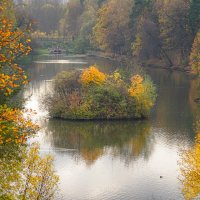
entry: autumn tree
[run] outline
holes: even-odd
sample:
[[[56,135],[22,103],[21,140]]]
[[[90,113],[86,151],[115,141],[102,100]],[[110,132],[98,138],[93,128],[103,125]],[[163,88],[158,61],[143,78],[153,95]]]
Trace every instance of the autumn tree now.
[[[189,10],[188,3],[180,1],[181,0],[172,1],[168,0],[170,1],[158,1],[156,5],[157,9],[158,17],[160,32],[160,36],[161,40],[162,48],[168,56],[169,65],[170,64],[177,63],[186,62],[189,54],[191,41],[191,36],[189,28],[188,30],[189,24],[188,20]],[[180,8],[180,4],[182,4],[181,6]],[[172,56],[175,55],[175,57]]]
[[[0,199],[19,200],[26,200],[30,199],[41,200],[49,200],[54,198],[54,195],[57,189],[58,176],[55,175],[53,167],[53,161],[51,156],[47,156],[43,158],[39,156],[39,146],[34,144],[30,149],[24,145],[29,137],[36,133],[38,127],[32,122],[31,117],[33,113],[29,113],[29,111],[7,106],[6,104],[7,100],[11,98],[15,91],[27,83],[27,77],[24,71],[17,63],[17,59],[29,53],[31,49],[28,45],[30,41],[28,37],[29,30],[28,32],[29,25],[24,24],[23,26],[18,24],[15,15],[14,4],[11,0],[2,0],[0,3],[0,99],[1,97],[0,106]]]
[[[77,36],[79,32],[80,24],[80,17],[82,13],[83,9],[83,7],[80,1],[81,0],[70,0],[72,1],[68,1],[66,5],[66,10],[63,17],[60,21],[60,30],[61,34],[65,36],[71,40],[74,40]]]
[[[153,58],[159,58],[163,51],[160,39],[160,31],[159,31],[157,15],[155,7],[155,1],[153,0],[136,0],[132,8],[130,18],[130,26],[132,35],[132,52],[133,56],[137,61],[142,60],[147,60]]]
[[[128,91],[130,96],[133,98],[137,105],[135,108],[135,112],[136,112],[138,116],[144,116],[149,114],[148,112],[153,105],[156,99],[156,95],[154,94],[155,90],[155,87],[151,84],[149,79],[147,78],[149,77],[145,77],[145,79],[140,75],[134,75],[131,79],[131,86],[130,86]]]
[[[7,13],[9,12],[6,10],[11,10],[11,13],[12,13],[13,7],[12,1],[10,1],[4,0],[0,2],[0,35],[0,94],[1,96],[5,95],[6,96],[11,95],[14,90],[22,85],[27,83],[27,78],[24,72],[20,66],[15,62],[18,58],[24,55],[28,55],[31,49],[28,44],[31,40],[26,37],[26,31],[28,27],[27,26],[23,27],[16,27],[16,23],[14,15],[14,14]]]
[[[22,69],[16,62],[17,59],[29,53],[31,49],[28,44],[29,44],[30,40],[27,36],[28,32],[27,30],[29,25],[18,26],[15,18],[14,7],[12,0],[2,0],[0,3],[0,141],[1,145],[5,145],[7,143],[18,143],[22,144],[25,143],[26,139],[37,130],[36,126],[32,123],[30,119],[24,119],[24,113],[20,109],[14,108],[9,108],[6,104],[5,100],[23,85],[27,83],[27,77]]]
[[[53,160],[52,156],[48,155],[41,157],[39,154],[39,144],[33,144],[30,148],[22,147],[18,148],[10,147],[9,150],[0,150],[3,151],[0,155],[0,199],[19,200],[30,200],[28,199],[37,200],[49,200],[54,199],[55,194],[57,191],[57,184],[59,179],[57,175],[55,174],[53,164]]]
[[[196,138],[194,146],[186,150],[183,150],[180,155],[180,163],[179,161],[180,169],[180,176],[179,178],[182,184],[182,192],[186,200],[189,200],[198,198],[200,194],[200,183],[199,185],[200,179],[200,134],[198,133]],[[198,130],[196,131],[199,131],[199,127]]]
[[[15,108],[10,108],[5,105],[4,106],[0,106],[0,145],[4,145],[9,143],[16,144],[24,144],[30,136],[34,135],[38,129],[38,126],[33,123],[30,116],[34,114],[30,112],[22,110]],[[24,118],[24,113],[26,112],[26,118]]]
[[[43,36],[53,35],[57,37],[64,36],[67,40],[66,48],[68,53],[85,53],[91,50],[94,51],[101,50],[112,55],[120,55],[133,56],[136,62],[152,63],[161,62],[164,66],[172,67],[175,65],[186,67],[188,64],[190,52],[194,38],[199,30],[200,14],[200,5],[199,0],[109,0],[68,0],[60,2],[56,0],[31,0],[29,1],[16,1],[21,2],[20,11],[18,16],[20,22],[19,24],[23,23],[26,15],[26,18],[34,19],[37,23],[37,33],[39,37],[46,38]]]
[[[83,83],[83,85],[94,85],[92,84],[100,85],[105,82],[106,78],[106,75],[98,70],[96,67],[97,66],[91,66],[87,69],[85,69],[81,75],[80,80],[81,78],[81,83]]]
[[[99,47],[103,50],[111,53],[122,54],[126,54],[130,53],[131,45],[130,47],[131,42],[130,39],[129,18],[132,5],[132,1],[130,0],[121,0],[117,1],[113,0],[111,0],[106,3],[100,8],[98,17],[97,22],[94,28],[94,36],[95,40]]]
[[[152,58],[160,59],[164,61],[167,66],[172,66],[175,64],[186,64],[188,60],[188,54],[189,56],[192,40],[191,27],[189,22],[189,18],[191,7],[192,2],[188,0],[174,0],[176,1],[169,0],[165,1],[159,0],[156,1],[152,0],[135,0],[132,10],[130,18],[130,23],[132,31],[133,43],[132,47],[133,55],[139,57],[139,60],[149,60]]]

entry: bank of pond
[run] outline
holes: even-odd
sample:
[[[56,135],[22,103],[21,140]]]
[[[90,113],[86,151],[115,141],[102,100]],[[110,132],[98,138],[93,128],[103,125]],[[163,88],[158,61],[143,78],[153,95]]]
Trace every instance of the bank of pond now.
[[[53,82],[54,84],[51,94],[48,94],[45,98],[45,103],[49,112],[50,117],[55,118],[59,118],[71,120],[82,120],[105,119],[140,119],[148,117],[151,110],[155,103],[156,97],[156,89],[150,78],[146,75],[142,74],[134,74],[126,73],[126,75],[122,75],[118,69],[109,75],[98,70],[98,66],[95,65],[83,70],[74,70],[61,72],[56,75]]]

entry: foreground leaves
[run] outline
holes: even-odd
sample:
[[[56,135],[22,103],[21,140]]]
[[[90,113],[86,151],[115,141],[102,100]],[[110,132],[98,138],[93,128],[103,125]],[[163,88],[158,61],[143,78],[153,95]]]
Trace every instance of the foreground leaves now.
[[[182,184],[182,191],[185,199],[189,200],[198,198],[200,194],[200,133],[198,133],[196,138],[194,146],[187,150],[185,150],[181,152],[180,169],[181,177],[180,175],[180,180]]]
[[[39,144],[34,144],[31,148],[11,146],[4,147],[4,149],[1,149],[0,164],[0,199],[13,200],[49,200],[53,199],[57,189],[57,184],[59,179],[57,175],[55,174],[53,166],[53,159],[51,155],[47,155],[42,158],[39,154]]]
[[[22,85],[27,83],[27,77],[22,69],[15,61],[20,57],[24,55],[28,55],[31,49],[29,45],[30,41],[31,40],[26,37],[29,24],[22,27],[17,27],[16,24],[15,17],[13,13],[13,5],[12,1],[8,0],[2,0],[0,3],[0,94],[3,94],[7,96],[11,94],[14,90]],[[10,11],[8,14],[8,10]]]
[[[38,126],[33,123],[30,118],[32,113],[26,114],[27,115],[25,118],[24,113],[25,112],[19,109],[8,108],[5,104],[4,106],[0,106],[0,145],[4,145],[7,143],[24,144],[30,136],[34,135],[38,129]]]

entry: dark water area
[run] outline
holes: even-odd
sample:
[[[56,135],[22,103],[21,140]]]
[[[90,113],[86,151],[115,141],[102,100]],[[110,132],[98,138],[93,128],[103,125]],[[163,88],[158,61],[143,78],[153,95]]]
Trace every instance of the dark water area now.
[[[29,97],[25,106],[36,110],[38,114],[33,118],[40,124],[41,128],[37,137],[32,140],[37,141],[41,144],[41,153],[50,153],[54,155],[56,172],[60,175],[60,190],[58,199],[87,200],[114,200],[118,199],[127,200],[173,200],[183,199],[181,192],[181,185],[178,180],[179,172],[178,162],[180,149],[189,147],[194,143],[195,133],[193,130],[194,114],[190,100],[190,79],[184,73],[176,72],[172,72],[160,69],[146,69],[146,71],[152,79],[156,85],[158,93],[158,99],[149,119],[142,121],[102,121],[76,122],[52,119],[48,120],[48,113],[42,105],[42,97],[51,91],[52,83],[52,79],[58,72],[73,69],[81,70],[86,67],[93,64],[97,64],[106,72],[112,72],[118,64],[104,59],[81,57],[66,57],[68,56],[56,57],[52,56],[35,60],[30,68],[29,73],[31,81],[29,86],[24,93],[25,97]]]

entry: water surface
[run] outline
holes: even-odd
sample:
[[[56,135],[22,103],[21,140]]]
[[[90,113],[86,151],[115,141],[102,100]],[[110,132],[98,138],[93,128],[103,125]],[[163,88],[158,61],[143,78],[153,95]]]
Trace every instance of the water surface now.
[[[118,64],[104,59],[81,57],[66,57],[52,56],[33,61],[30,71],[31,82],[24,95],[30,97],[25,106],[34,109],[39,113],[35,117],[42,128],[35,139],[41,143],[41,153],[51,152],[55,157],[55,165],[57,173],[60,175],[60,194],[64,200],[72,199],[73,200],[115,200],[117,199],[128,200],[132,199],[137,200],[162,200],[183,199],[181,192],[181,186],[177,178],[179,174],[177,161],[179,148],[188,147],[193,143],[195,134],[192,128],[193,120],[193,114],[189,100],[190,84],[189,78],[184,73],[155,69],[148,69],[147,72],[151,77],[157,86],[158,92],[158,100],[149,120],[141,121],[106,121],[84,122],[74,122],[59,120],[47,120],[48,113],[42,106],[42,97],[51,90],[51,80],[58,72],[71,69],[82,69],[92,64],[99,64],[105,72],[113,71]]]

